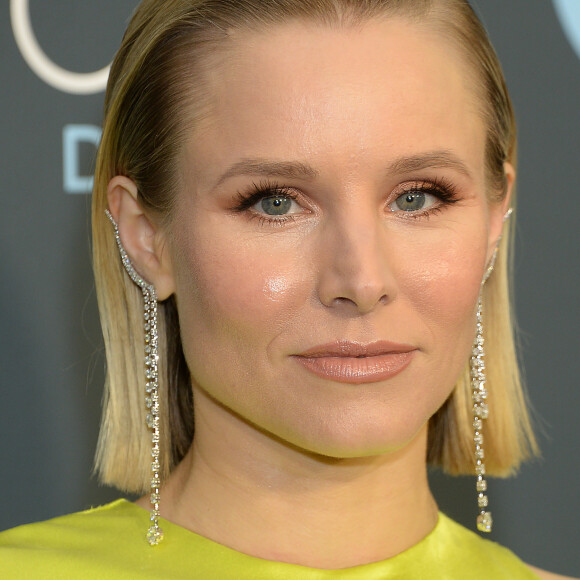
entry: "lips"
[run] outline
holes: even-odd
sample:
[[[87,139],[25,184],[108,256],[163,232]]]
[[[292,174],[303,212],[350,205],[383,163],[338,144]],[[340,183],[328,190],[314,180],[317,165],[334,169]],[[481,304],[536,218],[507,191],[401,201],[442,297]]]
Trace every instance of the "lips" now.
[[[383,341],[379,341],[367,344],[356,343],[348,341],[340,341],[332,343],[316,346],[292,357],[305,368],[317,376],[338,382],[352,384],[374,383],[390,379],[404,370],[411,362],[417,350],[414,346]]]

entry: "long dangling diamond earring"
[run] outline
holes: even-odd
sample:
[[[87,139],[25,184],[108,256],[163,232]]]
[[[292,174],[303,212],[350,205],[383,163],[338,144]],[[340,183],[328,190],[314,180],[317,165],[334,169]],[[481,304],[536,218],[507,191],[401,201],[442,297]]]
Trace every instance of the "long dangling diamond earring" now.
[[[159,545],[163,538],[163,531],[159,525],[160,511],[160,463],[159,459],[160,449],[159,387],[158,366],[158,359],[157,296],[154,286],[150,284],[141,277],[134,268],[121,242],[118,227],[109,211],[104,211],[114,227],[114,233],[123,265],[132,281],[141,288],[144,300],[145,363],[146,386],[145,404],[148,410],[147,419],[147,425],[152,433],[152,455],[150,490],[150,500],[152,507],[150,519],[151,523],[147,535],[147,540],[151,546]]]
[[[477,527],[479,531],[489,533],[492,529],[493,519],[490,511],[486,510],[489,501],[486,493],[487,489],[486,470],[484,460],[485,456],[484,452],[483,421],[489,417],[489,410],[487,402],[487,396],[485,358],[483,327],[483,308],[481,291],[478,300],[476,319],[476,335],[470,362],[472,394],[475,458],[476,488],[478,496],[478,507],[480,512],[477,518]],[[502,235],[500,236],[489,264],[484,275],[481,286],[483,286],[489,278],[494,268]],[[503,222],[507,221],[513,212],[511,207],[503,217]]]
[[[481,295],[478,300],[476,331],[476,335],[471,358],[471,382],[472,388],[474,440],[475,448],[475,470],[477,478],[476,487],[478,494],[478,505],[480,512],[477,518],[477,529],[483,532],[491,532],[492,526],[492,518],[491,513],[485,509],[488,505],[487,488],[487,482],[485,478],[484,450],[483,446],[484,442],[482,431],[484,420],[488,418],[489,413],[487,398],[483,328],[483,309]]]

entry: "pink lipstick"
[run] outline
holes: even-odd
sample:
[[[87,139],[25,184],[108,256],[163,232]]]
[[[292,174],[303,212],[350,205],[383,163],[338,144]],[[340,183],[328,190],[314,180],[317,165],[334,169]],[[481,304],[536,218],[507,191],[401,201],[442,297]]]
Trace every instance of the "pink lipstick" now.
[[[372,383],[387,380],[402,372],[410,363],[417,349],[413,346],[385,341],[380,341],[364,344],[347,341],[340,341],[332,343],[316,346],[293,357],[308,370],[317,376],[338,382],[352,384]]]

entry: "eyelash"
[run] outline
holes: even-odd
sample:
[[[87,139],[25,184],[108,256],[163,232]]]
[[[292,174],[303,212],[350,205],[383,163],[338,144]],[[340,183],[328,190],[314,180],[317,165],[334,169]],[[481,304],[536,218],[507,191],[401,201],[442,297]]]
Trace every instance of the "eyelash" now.
[[[450,181],[444,178],[436,178],[431,181],[419,180],[415,181],[411,186],[405,188],[397,195],[395,199],[408,194],[417,193],[426,193],[438,198],[439,202],[435,207],[430,207],[423,211],[409,212],[399,211],[398,213],[401,219],[428,219],[432,216],[442,212],[446,207],[458,202],[460,199],[455,185]]]
[[[280,196],[296,201],[298,197],[290,188],[268,181],[262,181],[258,183],[253,183],[251,187],[248,191],[238,191],[236,197],[237,202],[234,211],[240,213],[246,213],[250,219],[258,219],[261,224],[284,225],[287,223],[295,220],[294,214],[283,215],[274,217],[252,211],[252,207],[264,198]]]
[[[246,213],[250,219],[258,219],[261,224],[284,225],[296,219],[294,214],[283,215],[274,217],[252,211],[252,207],[264,198],[279,196],[297,201],[298,197],[291,189],[285,186],[281,186],[274,182],[262,181],[258,183],[253,183],[248,191],[238,191],[236,197],[236,204],[233,210],[238,213]],[[409,212],[401,211],[392,213],[400,214],[401,219],[426,219],[442,211],[446,207],[459,201],[455,184],[444,178],[437,178],[430,181],[418,180],[401,190],[395,198],[414,193],[426,193],[434,196],[439,199],[439,204],[422,211]]]

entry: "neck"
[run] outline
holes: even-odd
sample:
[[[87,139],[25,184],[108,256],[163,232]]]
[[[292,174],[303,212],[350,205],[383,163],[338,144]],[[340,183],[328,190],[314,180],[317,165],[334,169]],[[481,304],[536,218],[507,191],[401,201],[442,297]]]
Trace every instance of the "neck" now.
[[[306,453],[274,439],[242,421],[232,427],[231,417],[226,429],[214,416],[207,422],[197,417],[195,441],[187,456],[175,470],[162,491],[162,516],[196,533],[244,553],[265,559],[325,569],[346,568],[389,558],[416,544],[432,530],[437,520],[437,508],[428,487],[425,462],[426,450],[426,426],[402,449],[386,454],[361,458],[333,459]]]

